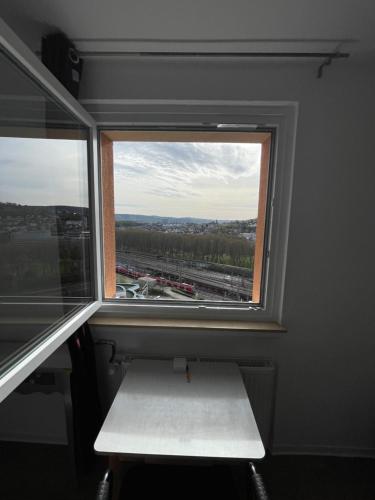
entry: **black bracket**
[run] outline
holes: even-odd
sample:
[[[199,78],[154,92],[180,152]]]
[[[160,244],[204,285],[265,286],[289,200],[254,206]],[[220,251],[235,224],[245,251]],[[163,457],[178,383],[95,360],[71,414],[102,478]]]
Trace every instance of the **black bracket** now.
[[[324,68],[329,66],[331,65],[333,60],[336,59],[343,58],[347,58],[350,56],[347,53],[335,52],[336,53],[328,54],[327,58],[323,61],[318,68],[317,77],[318,79],[322,78]]]

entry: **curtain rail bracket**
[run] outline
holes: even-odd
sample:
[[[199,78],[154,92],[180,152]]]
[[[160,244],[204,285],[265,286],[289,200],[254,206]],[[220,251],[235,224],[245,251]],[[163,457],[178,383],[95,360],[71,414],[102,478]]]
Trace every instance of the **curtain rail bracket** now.
[[[319,79],[321,79],[323,75],[324,68],[329,66],[331,65],[333,60],[336,59],[350,56],[347,54],[343,54],[339,52],[335,52],[337,53],[329,54],[328,57],[318,66],[317,77]]]

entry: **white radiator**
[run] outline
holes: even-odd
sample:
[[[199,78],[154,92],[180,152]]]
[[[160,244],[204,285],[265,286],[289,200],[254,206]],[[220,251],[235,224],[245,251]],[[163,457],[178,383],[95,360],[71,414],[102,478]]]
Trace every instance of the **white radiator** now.
[[[274,413],[274,408],[276,381],[276,367],[272,360],[253,360],[248,362],[238,362],[243,379],[253,411],[264,446],[267,450],[272,447],[272,437]]]
[[[276,391],[276,376],[277,372],[275,363],[269,359],[255,359],[243,360],[228,358],[199,358],[203,361],[214,361],[219,362],[228,361],[237,363],[240,369],[244,383],[264,446],[269,451],[272,447],[275,397]]]

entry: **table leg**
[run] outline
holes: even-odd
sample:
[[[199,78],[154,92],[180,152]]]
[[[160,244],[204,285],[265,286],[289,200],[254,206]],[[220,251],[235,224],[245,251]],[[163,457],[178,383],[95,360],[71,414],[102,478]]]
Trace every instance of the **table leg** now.
[[[238,498],[241,500],[249,500],[251,497],[251,492],[250,494],[251,487],[249,470],[247,464],[238,464],[230,466],[232,478],[234,483],[235,488],[237,492]]]
[[[70,378],[71,370],[64,370],[64,372],[55,375],[61,378],[62,391],[64,399],[65,415],[66,427],[68,442],[68,447],[73,477],[76,485],[78,484],[78,477],[76,459],[76,454],[74,438],[73,408],[71,393]]]
[[[109,456],[109,468],[112,472],[113,483],[112,484],[112,500],[118,500],[119,498],[121,488],[122,478],[122,465],[119,456]]]

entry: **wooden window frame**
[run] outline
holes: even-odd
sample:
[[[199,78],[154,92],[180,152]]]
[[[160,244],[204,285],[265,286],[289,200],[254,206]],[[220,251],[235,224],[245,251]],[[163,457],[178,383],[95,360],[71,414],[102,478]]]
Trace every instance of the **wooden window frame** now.
[[[262,132],[219,131],[157,130],[100,130],[101,169],[102,205],[103,249],[103,282],[104,288],[103,299],[110,300],[115,298],[116,290],[116,275],[115,271],[116,259],[115,226],[113,142],[187,142],[254,143],[261,144],[260,174],[257,224],[255,245],[253,278],[252,301],[247,304],[261,305],[263,290],[262,282],[265,277],[265,258],[267,222],[267,212],[270,172],[272,133],[268,131]],[[228,303],[223,303],[223,308]]]

